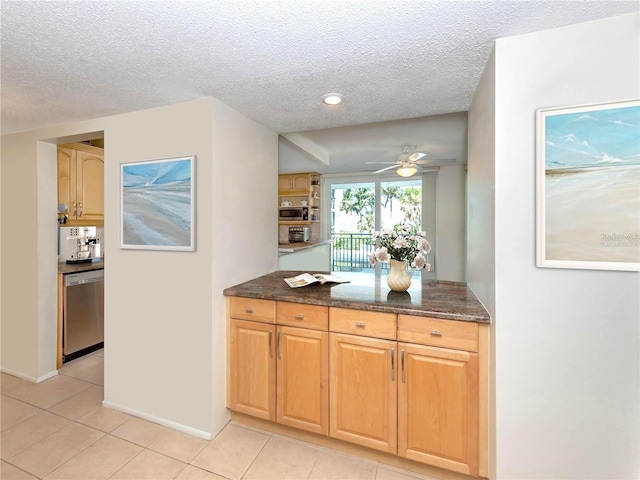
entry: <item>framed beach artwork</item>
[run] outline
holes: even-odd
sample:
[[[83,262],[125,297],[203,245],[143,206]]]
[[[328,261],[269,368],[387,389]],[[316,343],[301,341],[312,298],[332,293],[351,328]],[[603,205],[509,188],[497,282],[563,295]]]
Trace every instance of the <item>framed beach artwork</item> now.
[[[537,267],[547,267],[630,271],[640,270],[640,100],[615,103],[567,108],[540,109],[537,114]]]
[[[165,159],[121,164],[121,248],[128,249],[195,251],[194,205],[195,199],[195,155]]]

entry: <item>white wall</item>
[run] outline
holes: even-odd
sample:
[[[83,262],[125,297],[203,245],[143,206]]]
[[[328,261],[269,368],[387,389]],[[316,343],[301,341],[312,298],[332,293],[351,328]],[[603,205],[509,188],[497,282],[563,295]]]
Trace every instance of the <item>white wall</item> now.
[[[640,14],[630,14],[496,41],[495,52],[495,318],[495,367],[497,478],[617,478],[638,478],[640,473],[640,274],[630,272],[535,268],[535,111],[539,108],[607,102],[640,97]],[[492,169],[489,159],[470,180],[488,191],[491,179],[482,175]],[[490,107],[478,97],[471,115],[491,117]],[[470,210],[476,203],[492,201],[470,193]]]
[[[478,298],[483,304],[492,318],[492,324],[490,330],[490,360],[491,370],[489,390],[490,394],[489,431],[490,440],[489,471],[490,478],[495,478],[496,458],[496,438],[495,423],[496,413],[495,394],[495,332],[496,328],[495,297],[495,284],[496,280],[495,261],[495,76],[495,56],[492,52],[474,96],[468,116],[468,133],[467,210],[467,282]]]
[[[276,204],[277,184],[277,135],[212,98],[2,137],[2,369],[35,380],[55,373],[56,277],[56,165],[55,144],[59,138],[101,130],[105,136],[105,404],[203,436],[217,432],[228,418],[225,408],[225,316],[222,288],[273,270],[277,259]],[[196,252],[119,250],[119,179],[121,163],[196,154]],[[40,252],[21,259],[15,252]],[[10,235],[7,226],[25,235]],[[20,202],[22,210],[14,208]]]
[[[466,262],[465,249],[465,235],[466,221],[465,217],[466,185],[466,178],[465,165],[457,166],[441,166],[437,174],[436,212],[437,253],[438,257],[437,272],[437,280],[465,282],[466,278],[465,266]]]

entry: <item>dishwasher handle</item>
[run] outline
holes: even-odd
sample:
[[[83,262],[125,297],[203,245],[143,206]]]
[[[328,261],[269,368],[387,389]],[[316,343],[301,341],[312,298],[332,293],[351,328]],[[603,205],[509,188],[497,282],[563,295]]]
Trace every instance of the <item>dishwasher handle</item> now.
[[[69,274],[65,275],[65,287],[75,286],[85,284],[91,283],[100,282],[104,280],[104,274],[102,270],[93,271],[85,272],[74,274]]]

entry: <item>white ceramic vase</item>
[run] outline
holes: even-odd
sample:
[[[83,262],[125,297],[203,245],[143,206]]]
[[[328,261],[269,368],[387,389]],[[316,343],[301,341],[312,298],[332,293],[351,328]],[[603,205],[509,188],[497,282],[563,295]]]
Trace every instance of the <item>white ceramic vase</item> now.
[[[411,275],[407,270],[407,266],[405,261],[400,261],[392,259],[390,261],[390,268],[387,275],[387,283],[390,289],[394,291],[403,292],[407,290],[411,284]]]

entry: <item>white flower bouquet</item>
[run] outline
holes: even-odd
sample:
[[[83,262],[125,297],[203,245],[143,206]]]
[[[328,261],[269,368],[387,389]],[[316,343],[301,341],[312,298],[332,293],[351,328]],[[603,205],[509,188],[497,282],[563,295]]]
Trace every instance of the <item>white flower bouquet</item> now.
[[[391,230],[375,231],[372,236],[374,241],[379,240],[379,247],[369,254],[369,261],[372,266],[379,262],[388,262],[392,259],[394,260],[407,262],[412,269],[425,269],[430,272],[431,266],[427,261],[426,255],[431,251],[431,245],[426,239],[426,233],[422,231],[413,234],[413,227],[406,225],[400,225]]]

